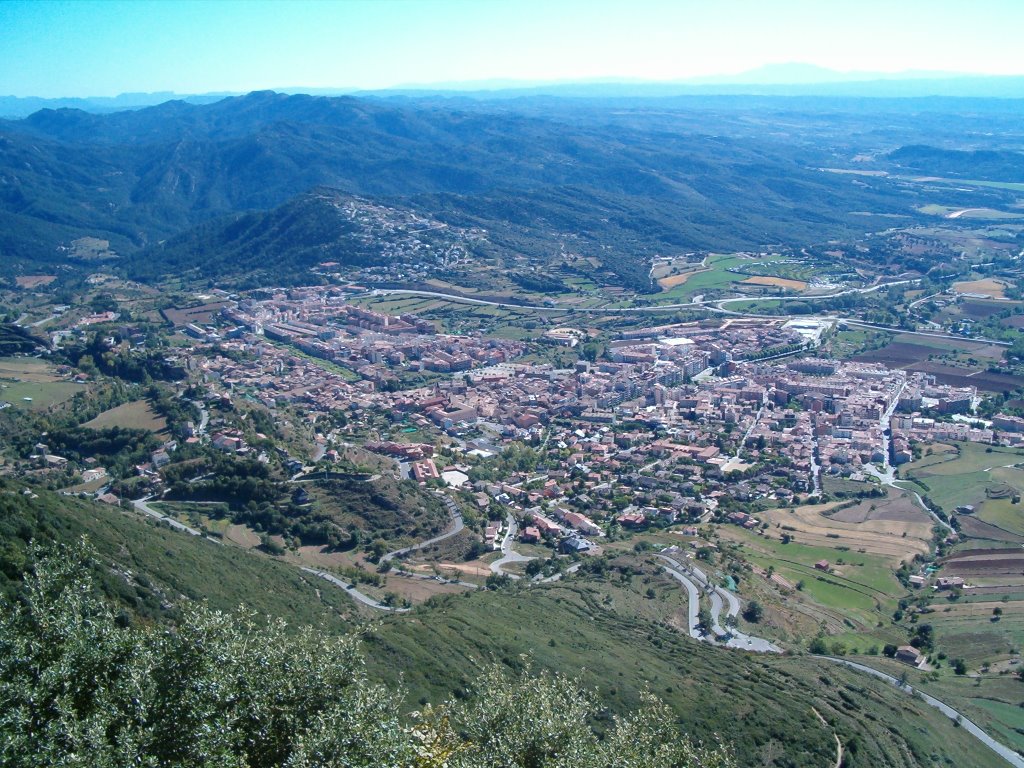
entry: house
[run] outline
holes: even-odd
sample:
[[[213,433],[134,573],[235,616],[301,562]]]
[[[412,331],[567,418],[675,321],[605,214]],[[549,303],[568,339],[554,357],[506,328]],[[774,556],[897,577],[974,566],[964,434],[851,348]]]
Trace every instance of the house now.
[[[495,545],[497,537],[500,531],[499,525],[495,524],[490,524],[485,527],[484,538],[486,544],[493,547]]]
[[[646,516],[641,512],[628,512],[620,515],[616,518],[617,522],[622,526],[628,528],[641,528],[646,522]]]
[[[564,521],[569,525],[583,533],[589,535],[600,535],[600,528],[591,519],[586,516],[576,512],[566,512],[563,516]]]
[[[244,441],[241,437],[224,434],[216,434],[211,442],[213,447],[218,450],[226,452],[240,452],[244,450],[246,446]]]
[[[423,483],[430,479],[436,479],[440,477],[439,472],[434,462],[431,458],[426,458],[419,461],[413,462],[410,467],[413,476],[417,482]]]
[[[559,542],[559,551],[563,554],[584,554],[590,551],[594,547],[593,543],[578,536],[570,536]]]
[[[948,590],[958,588],[963,588],[965,585],[964,579],[959,577],[939,577],[936,582],[936,588],[939,590]]]
[[[83,471],[82,474],[82,483],[89,483],[103,478],[107,476],[107,472],[105,468],[96,468]]]
[[[924,659],[918,650],[912,646],[907,645],[898,647],[895,656],[896,660],[918,667]]]
[[[527,526],[522,531],[520,535],[520,540],[525,543],[536,543],[540,541],[541,537],[540,530],[535,526]]]
[[[924,586],[927,582],[926,577],[919,575],[912,575],[907,579],[910,585],[916,588],[920,588]]]
[[[830,563],[826,560],[820,560],[814,564],[814,568],[821,571],[828,572],[830,568]]]

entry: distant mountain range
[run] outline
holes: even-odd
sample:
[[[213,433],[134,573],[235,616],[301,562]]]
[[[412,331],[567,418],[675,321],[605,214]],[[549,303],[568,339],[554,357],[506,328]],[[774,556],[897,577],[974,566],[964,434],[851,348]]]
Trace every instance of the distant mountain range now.
[[[350,255],[354,263],[370,263],[372,254],[334,245],[345,233],[316,223],[325,207],[307,198],[285,203],[319,187],[413,208],[455,226],[482,227],[501,251],[546,261],[565,244],[603,265],[618,283],[642,290],[650,287],[647,264],[653,255],[669,251],[754,247],[764,242],[805,242],[858,231],[867,221],[850,211],[902,212],[885,195],[807,166],[824,164],[828,156],[803,148],[736,140],[680,130],[677,117],[663,124],[644,117],[639,125],[606,125],[606,113],[577,116],[578,125],[505,111],[461,110],[431,102],[402,104],[349,97],[318,97],[260,92],[203,105],[174,101],[143,109],[98,115],[78,110],[42,110],[21,121],[0,121],[0,268],[17,272],[66,262],[68,243],[84,235],[109,240],[115,253],[142,261],[141,274],[155,275],[164,259],[172,271],[196,266],[223,275],[233,263],[238,271],[251,260],[272,271],[276,258],[281,269],[303,269],[326,255]],[[707,129],[707,118],[697,115],[697,124]],[[205,226],[223,216],[226,225]]]
[[[964,73],[918,70],[897,72],[839,71],[804,63],[767,64],[741,73],[696,77],[670,81],[651,81],[614,77],[579,80],[536,81],[512,79],[400,84],[388,89],[363,90],[348,87],[326,88],[285,87],[275,89],[286,94],[383,96],[456,94],[481,98],[514,97],[528,95],[553,95],[585,98],[610,97],[661,98],[672,96],[721,94],[730,95],[883,97],[1024,98],[1024,76],[995,76]],[[41,109],[73,108],[95,113],[103,113],[154,106],[173,99],[201,105],[242,94],[238,92],[216,92],[197,94],[176,94],[172,92],[124,93],[113,97],[77,97],[55,98],[0,96],[0,118],[21,118]]]
[[[573,253],[574,277],[646,291],[652,289],[649,266],[655,255],[715,250],[757,249],[773,243],[794,246],[864,235],[937,200],[889,180],[820,172],[856,161],[866,168],[1004,181],[1019,181],[1022,132],[1014,111],[977,117],[973,100],[967,115],[891,111],[887,101],[874,100],[875,111],[838,99],[808,110],[801,100],[732,99],[727,110],[712,98],[699,108],[667,100],[657,108],[540,97],[487,102],[440,97],[393,99],[312,96],[257,92],[202,105],[179,101],[102,115],[76,109],[43,109],[22,120],[0,120],[0,274],[8,276],[96,260],[74,242],[86,236],[110,242],[102,247],[104,264],[147,280],[174,273],[221,279],[301,280],[321,260],[374,268],[395,260],[389,237],[367,236],[337,211],[355,197],[454,227],[487,231],[470,250],[507,274],[548,273],[563,253]],[[950,190],[942,191],[943,205],[999,204],[1003,190]],[[971,153],[950,151],[973,135]]]

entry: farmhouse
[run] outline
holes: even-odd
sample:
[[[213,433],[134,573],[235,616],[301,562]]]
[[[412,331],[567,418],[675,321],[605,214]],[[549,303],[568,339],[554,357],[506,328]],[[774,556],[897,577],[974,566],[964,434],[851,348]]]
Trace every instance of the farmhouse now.
[[[916,667],[920,665],[922,657],[918,650],[912,646],[900,646],[897,650],[895,656],[896,660],[909,664]]]

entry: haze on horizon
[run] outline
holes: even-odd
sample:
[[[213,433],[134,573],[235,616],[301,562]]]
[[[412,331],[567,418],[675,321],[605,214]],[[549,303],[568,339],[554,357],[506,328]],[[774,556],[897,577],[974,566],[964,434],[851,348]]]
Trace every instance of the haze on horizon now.
[[[469,2],[465,0],[350,0],[346,2],[240,2],[180,0],[161,2],[28,2],[9,0],[0,4],[0,94],[28,97],[111,96],[128,92],[172,91],[177,93],[236,92],[273,88],[378,89],[410,85],[500,80],[545,82],[605,79],[664,81],[738,73],[771,64],[802,62],[843,72],[931,71],[997,75],[1024,75],[1024,53],[1017,38],[1024,25],[1024,4],[1013,0],[980,0],[968,5],[947,0],[850,1],[784,0],[771,3],[737,0],[709,3],[690,0],[636,0],[630,3],[589,0]]]

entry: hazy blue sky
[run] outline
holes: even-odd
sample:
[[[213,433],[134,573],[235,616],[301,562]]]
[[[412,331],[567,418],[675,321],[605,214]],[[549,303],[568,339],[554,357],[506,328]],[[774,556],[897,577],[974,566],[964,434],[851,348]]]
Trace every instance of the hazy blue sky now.
[[[742,71],[768,63],[806,62],[841,70],[897,71],[915,69],[1024,75],[1024,0],[619,0],[344,0],[313,2],[223,2],[219,0],[162,0],[158,2],[61,2],[0,0],[0,95],[89,96],[135,91],[210,92],[299,86],[380,88],[402,84],[506,78],[533,80],[616,77],[664,80]]]

